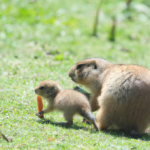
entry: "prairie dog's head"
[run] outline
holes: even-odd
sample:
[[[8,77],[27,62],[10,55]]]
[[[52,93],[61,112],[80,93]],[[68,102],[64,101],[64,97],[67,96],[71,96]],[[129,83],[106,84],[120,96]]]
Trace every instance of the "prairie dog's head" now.
[[[34,90],[36,94],[41,96],[45,98],[55,98],[56,95],[61,91],[61,87],[60,86],[57,82],[50,80],[47,80],[40,82],[41,83],[37,86],[36,86]]]
[[[81,61],[80,61],[73,66],[71,68],[68,73],[69,77],[75,82],[80,84],[87,85],[90,83],[94,82],[94,81],[98,80],[99,75],[109,66],[112,64],[107,61],[99,58],[90,58],[92,59],[88,59]]]

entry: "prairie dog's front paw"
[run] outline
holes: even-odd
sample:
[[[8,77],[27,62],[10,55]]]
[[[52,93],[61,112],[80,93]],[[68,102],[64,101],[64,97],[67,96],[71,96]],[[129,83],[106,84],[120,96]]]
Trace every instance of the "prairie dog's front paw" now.
[[[41,111],[41,112],[36,113],[36,117],[37,116],[41,118],[45,117],[43,116],[44,112],[45,111]]]

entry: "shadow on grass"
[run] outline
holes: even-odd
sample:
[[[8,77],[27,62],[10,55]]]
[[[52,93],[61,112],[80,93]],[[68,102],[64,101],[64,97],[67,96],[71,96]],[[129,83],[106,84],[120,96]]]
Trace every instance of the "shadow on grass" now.
[[[136,137],[132,137],[130,134],[123,131],[109,130],[102,131],[103,133],[113,136],[117,138],[118,137],[123,138],[127,138],[140,140],[145,141],[150,141],[150,129],[146,131],[147,132],[141,135]],[[41,119],[36,122],[38,122],[42,124],[49,124],[62,127],[67,129],[69,128],[77,130],[80,130],[81,129],[85,131],[90,131],[91,134],[99,134],[99,132],[96,132],[94,128],[92,130],[84,126],[79,126],[74,124],[70,126],[62,125],[58,124],[60,123],[58,122],[53,121],[53,118],[52,120],[46,119]]]
[[[118,137],[127,138],[140,140],[145,141],[150,141],[150,136],[149,132],[145,131],[147,132],[138,136],[134,136],[134,137],[130,135],[130,134],[123,131],[109,130],[105,130],[107,131],[103,131],[103,133],[114,136],[114,137]]]
[[[46,119],[43,119],[36,121],[42,124],[49,124],[57,126],[60,126],[64,128],[69,128],[73,129],[78,130],[82,129],[86,131],[90,131],[89,130],[87,127],[83,126],[78,126],[74,124],[70,126],[62,125],[59,124],[59,122],[56,122],[52,120]],[[92,131],[93,133],[95,132],[93,131]],[[93,130],[94,130],[94,129],[93,128]]]

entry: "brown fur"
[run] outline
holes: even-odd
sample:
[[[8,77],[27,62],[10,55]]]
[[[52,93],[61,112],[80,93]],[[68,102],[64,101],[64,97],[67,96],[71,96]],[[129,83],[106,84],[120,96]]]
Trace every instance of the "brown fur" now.
[[[79,114],[91,122],[94,126],[97,131],[98,129],[98,128],[95,121],[95,117],[92,115],[90,106],[88,101],[86,97],[81,93],[74,90],[69,90],[71,89],[65,90],[63,90],[57,82],[49,80],[45,80],[47,81],[42,81],[35,89],[35,93],[41,96],[47,100],[48,104],[47,108],[42,110],[39,114],[42,114],[50,112],[54,110],[58,110],[64,112],[64,116],[67,122],[65,123],[58,123],[61,124],[72,125],[73,123],[73,117],[75,114]]]
[[[98,58],[91,58],[93,59],[88,59],[81,61],[76,64],[70,69],[68,73],[74,82],[84,85],[90,89],[92,96],[90,100],[91,108],[92,106],[92,111],[99,110],[96,117],[98,124],[99,129],[123,129],[132,133],[135,134],[143,133],[149,125],[150,121],[150,70],[147,69],[141,66],[135,65],[114,65],[105,60]]]

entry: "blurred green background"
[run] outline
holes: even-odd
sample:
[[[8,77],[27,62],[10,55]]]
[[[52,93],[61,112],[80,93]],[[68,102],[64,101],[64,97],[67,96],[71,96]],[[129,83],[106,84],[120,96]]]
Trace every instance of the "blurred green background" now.
[[[99,14],[99,21],[97,33],[98,37],[92,36],[93,29],[96,11],[100,2],[99,0],[94,1],[90,0],[23,0],[0,0],[0,108],[0,123],[1,131],[7,136],[12,138],[13,142],[9,144],[0,137],[0,146],[4,149],[59,149],[87,149],[85,148],[94,149],[104,148],[107,149],[144,149],[148,148],[150,138],[148,134],[144,135],[141,140],[136,140],[128,138],[121,132],[111,134],[99,133],[94,133],[93,128],[89,125],[82,123],[82,117],[75,119],[75,125],[71,128],[64,128],[49,124],[39,123],[38,118],[34,115],[37,111],[36,97],[33,90],[36,85],[42,80],[50,79],[59,81],[60,85],[64,88],[72,88],[77,85],[71,81],[67,74],[72,65],[81,60],[93,57],[101,57],[113,63],[126,64],[138,64],[150,68],[150,0],[132,0],[128,11],[126,4],[128,2],[124,0],[103,0]],[[55,112],[44,116],[48,119],[54,120],[55,122],[64,121],[62,113]],[[109,40],[114,17],[116,19],[115,34],[115,42]],[[48,142],[49,137],[56,139],[52,142]],[[44,108],[48,104],[44,100]]]
[[[113,1],[111,0],[103,1],[100,12],[98,30],[99,39],[91,36],[97,7],[99,1],[84,0],[82,1],[78,0],[74,1],[70,0],[44,0],[46,1],[38,0],[28,0],[24,1],[14,0],[1,0],[0,10],[0,47],[1,57],[7,57],[8,53],[12,53],[9,55],[23,59],[23,57],[27,56],[33,59],[37,57],[45,57],[45,53],[55,55],[62,54],[55,59],[71,60],[74,62],[90,57],[101,57],[115,63],[129,63],[140,64],[148,67],[150,52],[149,48],[150,42],[150,20],[149,22],[150,14],[150,2],[146,0],[132,0],[130,8],[130,13],[131,19],[128,19],[128,13],[126,10],[126,0]],[[112,19],[115,15],[117,19],[116,32],[116,42],[111,42],[108,40],[112,24]]]

